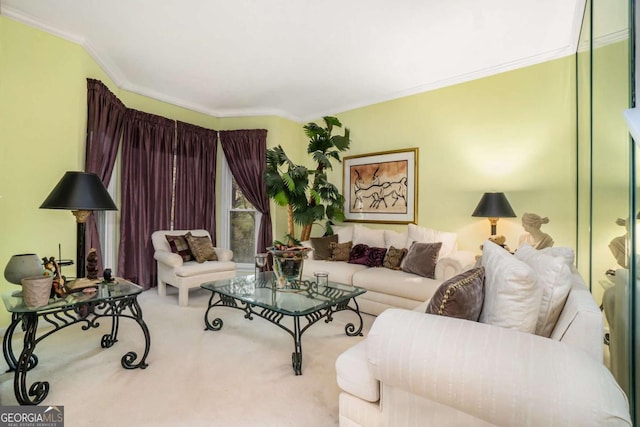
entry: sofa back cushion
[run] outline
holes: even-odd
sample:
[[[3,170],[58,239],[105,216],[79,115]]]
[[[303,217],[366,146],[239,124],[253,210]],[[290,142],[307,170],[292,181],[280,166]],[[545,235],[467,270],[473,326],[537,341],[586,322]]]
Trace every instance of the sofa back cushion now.
[[[371,247],[385,247],[384,229],[374,229],[358,225],[355,225],[353,229],[353,241],[354,245],[360,244],[364,244]]]
[[[488,240],[483,244],[482,265],[485,269],[485,294],[482,311],[479,320],[481,322],[531,333],[535,332],[542,295],[542,289],[537,286],[535,273],[531,267],[516,258],[504,249]]]
[[[438,259],[447,257],[455,251],[457,247],[457,235],[456,233],[440,231],[425,227],[418,226],[414,224],[408,224],[408,233],[406,247],[409,248],[414,241],[428,243],[442,242],[442,246],[439,253]]]
[[[353,225],[345,225],[341,226],[337,225],[333,225],[332,228],[333,232],[338,235],[338,243],[344,243],[353,241],[354,227]]]

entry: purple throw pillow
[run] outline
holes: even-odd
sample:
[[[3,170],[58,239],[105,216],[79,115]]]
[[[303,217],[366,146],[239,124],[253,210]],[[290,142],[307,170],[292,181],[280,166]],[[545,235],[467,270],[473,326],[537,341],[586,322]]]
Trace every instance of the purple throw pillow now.
[[[370,247],[369,248],[367,262],[366,266],[373,267],[382,267],[383,263],[387,250],[386,248]]]
[[[368,260],[369,246],[365,244],[358,244],[353,246],[350,252],[349,259],[348,263],[357,264],[368,265]]]

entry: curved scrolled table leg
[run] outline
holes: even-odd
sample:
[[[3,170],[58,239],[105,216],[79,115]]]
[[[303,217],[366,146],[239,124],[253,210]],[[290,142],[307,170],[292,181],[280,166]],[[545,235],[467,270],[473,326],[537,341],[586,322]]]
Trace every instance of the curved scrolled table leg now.
[[[134,363],[137,358],[137,353],[132,351],[128,352],[122,357],[121,362],[122,367],[126,369],[137,369],[135,368],[145,369],[148,365],[146,359],[150,350],[150,334],[147,326],[142,317],[142,312],[137,300],[137,296],[134,296],[130,306],[130,309],[136,321],[142,330],[145,338],[145,349],[143,355],[138,363]],[[117,329],[116,316],[114,319],[116,335],[112,335],[116,341]]]
[[[209,330],[218,331],[222,328],[224,323],[221,318],[216,318],[212,321],[209,321],[209,313],[217,304],[211,305],[217,292],[212,292],[208,303],[208,307],[204,315],[205,330]]]
[[[116,315],[112,316],[112,323],[111,332],[102,336],[101,343],[101,348],[110,348],[118,341],[117,337],[119,325],[119,316]]]
[[[352,298],[353,303],[355,304],[355,308],[348,307],[351,311],[355,312],[358,317],[360,322],[359,327],[357,327],[352,323],[348,323],[345,327],[345,334],[348,336],[362,336],[363,322],[362,316],[359,311],[359,307],[355,298]]]
[[[16,371],[18,362],[13,351],[13,335],[16,328],[22,321],[22,316],[15,313],[12,314],[12,322],[6,330],[3,339],[3,355],[8,366],[8,370],[6,372]],[[32,353],[26,370],[30,370],[38,365],[38,359],[36,355]]]
[[[30,368],[33,354],[36,344],[36,335],[38,320],[37,314],[33,313],[24,314],[23,320],[25,328],[24,345],[22,352],[17,360],[16,373],[14,377],[14,391],[18,402],[22,405],[37,405],[45,399],[49,391],[49,383],[45,381],[41,382],[36,382],[27,389],[27,372]]]

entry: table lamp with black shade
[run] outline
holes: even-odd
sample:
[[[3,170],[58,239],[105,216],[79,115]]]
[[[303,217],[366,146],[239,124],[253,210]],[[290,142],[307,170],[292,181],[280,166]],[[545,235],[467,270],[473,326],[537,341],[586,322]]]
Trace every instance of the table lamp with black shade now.
[[[472,214],[473,217],[485,217],[489,219],[491,226],[491,236],[495,236],[497,233],[497,222],[499,218],[512,217],[516,217],[516,215],[503,192],[496,192],[494,193],[484,193],[480,201]]]
[[[71,210],[76,219],[77,225],[76,278],[81,278],[85,276],[85,223],[92,211],[107,210],[117,210],[116,206],[103,183],[95,173],[68,171],[61,179],[39,208],[52,209],[60,209]]]

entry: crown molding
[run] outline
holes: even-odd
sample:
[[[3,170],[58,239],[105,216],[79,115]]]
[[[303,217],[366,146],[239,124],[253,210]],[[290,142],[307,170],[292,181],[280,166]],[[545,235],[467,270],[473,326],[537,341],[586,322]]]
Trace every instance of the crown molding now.
[[[331,111],[324,111],[312,116],[307,116],[303,117],[303,121],[315,120],[326,115],[333,115],[339,112],[344,112],[406,97],[478,79],[529,66],[575,54],[571,46],[565,46],[565,47],[534,55],[494,66],[481,69],[425,84],[404,90],[387,94],[356,103],[344,105]]]
[[[115,84],[119,87],[125,82],[124,75],[115,64],[99,55],[96,49],[84,37],[73,33],[62,31],[27,14],[5,6],[2,9],[2,15],[11,19],[29,26],[43,31],[71,42],[82,46],[85,50]]]

